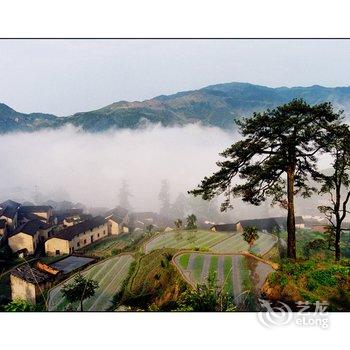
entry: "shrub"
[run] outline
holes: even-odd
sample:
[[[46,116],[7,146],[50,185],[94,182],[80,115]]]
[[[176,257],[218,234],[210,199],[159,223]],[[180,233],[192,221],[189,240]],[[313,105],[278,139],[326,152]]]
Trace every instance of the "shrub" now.
[[[315,281],[320,285],[327,286],[334,286],[337,284],[337,280],[333,273],[331,269],[327,270],[317,270],[309,273],[308,277],[308,281],[313,279]]]

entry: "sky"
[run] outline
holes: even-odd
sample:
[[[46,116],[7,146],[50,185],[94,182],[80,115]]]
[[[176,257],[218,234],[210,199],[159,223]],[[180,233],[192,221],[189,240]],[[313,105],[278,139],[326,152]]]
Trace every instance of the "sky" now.
[[[281,86],[308,86],[312,85],[337,86],[350,86],[350,72],[347,65],[350,60],[350,40],[0,40],[0,101],[20,112],[41,112],[64,116],[99,108],[120,100],[142,100],[161,95],[196,89],[212,84],[230,82],[246,82],[274,87]]]

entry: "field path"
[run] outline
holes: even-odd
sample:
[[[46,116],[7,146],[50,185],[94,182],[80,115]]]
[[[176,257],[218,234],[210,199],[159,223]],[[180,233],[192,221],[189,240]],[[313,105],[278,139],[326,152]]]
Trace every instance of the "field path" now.
[[[196,254],[191,254],[189,258],[189,260],[187,270],[193,270],[195,258],[196,256]]]
[[[242,257],[238,255],[236,255],[232,257],[232,269],[233,289],[233,293],[235,298],[235,302],[239,304],[241,297],[238,296],[242,293],[242,285],[240,275],[240,259],[242,259]]]
[[[206,283],[209,273],[209,269],[211,260],[211,256],[209,255],[205,255],[204,258],[203,266],[201,276],[201,284]]]
[[[222,286],[224,282],[224,256],[219,256],[218,263],[218,273],[217,282],[218,286]]]

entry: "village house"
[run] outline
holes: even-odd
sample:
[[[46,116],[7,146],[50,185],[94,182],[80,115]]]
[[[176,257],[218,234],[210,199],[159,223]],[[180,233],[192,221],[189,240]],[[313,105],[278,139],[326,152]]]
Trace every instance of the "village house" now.
[[[273,218],[252,219],[246,220],[242,220],[238,222],[236,230],[239,232],[243,232],[245,227],[256,227],[260,231],[264,232],[272,233],[276,231],[282,231],[287,229],[287,217],[275,217]],[[305,228],[305,225],[302,216],[295,216],[295,228]]]
[[[39,262],[34,268],[26,264],[22,265],[11,270],[10,278],[11,288],[11,294],[12,300],[19,299],[25,300],[35,305],[39,296],[41,295],[45,289],[50,288],[53,282],[59,275],[60,271],[49,266]]]
[[[128,210],[127,210],[120,206],[117,206],[117,207],[109,211],[105,214],[105,217],[107,221],[108,227],[108,231],[109,235],[117,235],[125,233],[129,233],[129,230],[130,218]]]
[[[21,206],[19,209],[19,215],[21,218],[34,219],[38,219],[46,223],[50,223],[52,216],[53,208],[50,206],[42,205],[44,206]]]
[[[6,219],[0,219],[0,242],[5,238],[7,230],[7,223]]]
[[[39,242],[43,241],[48,238],[48,235],[52,227],[50,225],[46,224],[39,220],[36,219],[25,222],[12,231],[8,235],[8,244],[12,251],[13,252],[23,251],[25,250],[28,255],[34,254],[36,249],[38,248]]]
[[[108,225],[107,220],[102,217],[98,216],[61,230],[50,235],[49,236],[45,243],[45,253],[48,255],[52,255],[71,254],[75,251],[87,246],[96,241],[108,236]]]
[[[20,203],[15,202],[11,200],[7,200],[7,201],[0,203],[0,219],[5,219],[9,228],[14,229],[17,225],[18,211],[21,205]]]
[[[209,228],[213,231],[224,232],[233,232],[237,231],[237,224],[233,223],[231,224],[217,224],[210,227],[212,228]]]

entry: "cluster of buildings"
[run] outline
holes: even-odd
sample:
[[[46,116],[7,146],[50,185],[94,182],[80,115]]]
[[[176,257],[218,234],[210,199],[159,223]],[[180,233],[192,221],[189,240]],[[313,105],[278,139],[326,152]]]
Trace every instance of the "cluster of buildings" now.
[[[239,232],[243,232],[246,227],[256,227],[259,231],[263,232],[272,233],[280,231],[285,231],[287,228],[287,221],[286,217],[275,217],[271,218],[251,219],[245,220],[241,220],[235,223],[213,225],[210,229],[214,231]],[[306,228],[305,222],[302,216],[295,216],[295,227],[301,229]]]
[[[62,212],[54,211],[52,207],[47,205],[33,206],[25,206],[11,200],[0,203],[0,241],[1,245],[8,245],[12,252],[21,256],[32,255],[53,255],[72,254],[76,251],[92,243],[109,235],[117,235],[128,232],[128,213],[120,210],[117,208],[113,210],[105,216],[99,216],[93,217],[84,213],[79,209],[73,209]]]

